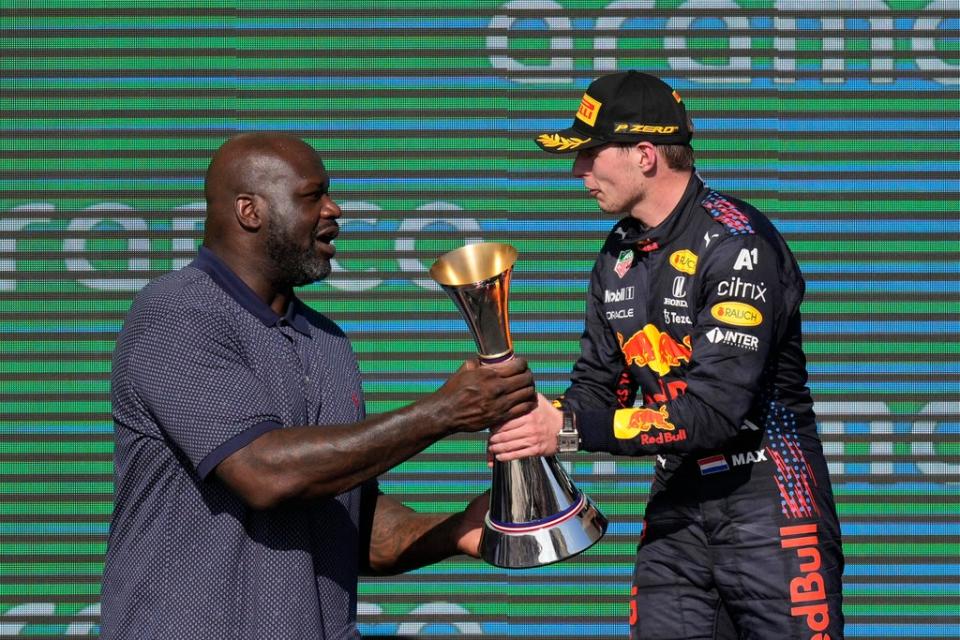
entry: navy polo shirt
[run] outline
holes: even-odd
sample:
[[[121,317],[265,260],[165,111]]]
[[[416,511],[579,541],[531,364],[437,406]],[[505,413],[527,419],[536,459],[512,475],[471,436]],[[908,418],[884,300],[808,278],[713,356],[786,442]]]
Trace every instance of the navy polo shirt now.
[[[102,639],[233,639],[270,640],[359,638],[356,621],[360,488],[327,500],[291,503],[272,510],[251,510],[212,473],[218,463],[269,430],[292,426],[354,423],[365,417],[358,367],[348,339],[335,324],[294,297],[285,316],[278,316],[210,251],[203,247],[191,265],[150,282],[137,296],[118,339],[113,361],[112,402],[115,431],[115,502],[102,587]]]

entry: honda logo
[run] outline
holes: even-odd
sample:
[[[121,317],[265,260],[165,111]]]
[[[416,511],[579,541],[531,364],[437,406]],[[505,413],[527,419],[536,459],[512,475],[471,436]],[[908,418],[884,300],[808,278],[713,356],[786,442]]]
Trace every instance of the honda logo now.
[[[685,276],[676,276],[673,282],[672,291],[673,297],[678,298],[685,297],[685,283],[686,279]]]

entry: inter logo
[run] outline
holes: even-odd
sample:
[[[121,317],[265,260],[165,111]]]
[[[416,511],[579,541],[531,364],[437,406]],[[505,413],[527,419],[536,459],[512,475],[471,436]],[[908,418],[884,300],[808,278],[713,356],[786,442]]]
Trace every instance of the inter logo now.
[[[718,344],[724,344],[737,347],[748,350],[757,351],[759,341],[757,337],[752,335],[732,330],[715,327],[705,334],[711,343]]]

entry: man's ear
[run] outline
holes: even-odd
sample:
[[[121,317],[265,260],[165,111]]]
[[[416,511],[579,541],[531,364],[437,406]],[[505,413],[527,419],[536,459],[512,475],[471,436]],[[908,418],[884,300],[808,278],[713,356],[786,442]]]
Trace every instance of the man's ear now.
[[[653,144],[646,142],[640,142],[635,146],[639,156],[638,159],[639,167],[642,171],[647,172],[656,168],[657,161],[658,161],[656,148]]]
[[[262,211],[261,207],[265,206],[263,200],[254,194],[242,193],[236,196],[234,203],[234,212],[237,219],[242,228],[249,231],[257,231],[262,225]]]

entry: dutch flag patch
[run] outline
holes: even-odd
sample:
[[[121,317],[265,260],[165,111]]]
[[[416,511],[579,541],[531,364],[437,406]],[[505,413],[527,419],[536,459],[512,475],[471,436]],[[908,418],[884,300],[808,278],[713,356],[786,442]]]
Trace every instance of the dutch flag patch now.
[[[709,456],[711,457],[702,458],[697,461],[702,475],[706,475],[728,471],[729,467],[724,456],[722,455]]]

